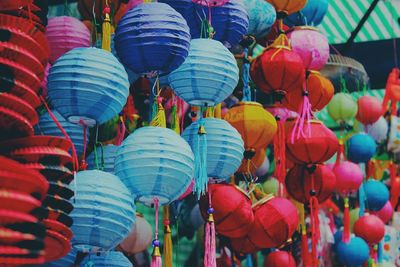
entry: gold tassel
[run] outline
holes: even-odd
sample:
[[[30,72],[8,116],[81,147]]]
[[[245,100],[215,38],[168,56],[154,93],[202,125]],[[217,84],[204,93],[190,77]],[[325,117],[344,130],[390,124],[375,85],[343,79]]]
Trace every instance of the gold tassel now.
[[[161,97],[158,97],[157,102],[158,100],[158,110],[155,116],[150,123],[150,126],[162,127],[165,128],[166,126],[166,120],[165,111],[162,105],[162,101]]]
[[[214,116],[214,107],[207,107],[206,111],[205,118],[213,118]]]
[[[222,117],[222,104],[220,103],[216,105],[214,109],[214,117],[218,119],[221,119]]]
[[[172,108],[172,116],[171,129],[174,131],[179,135],[180,135],[180,122],[178,113],[177,109],[177,105],[175,104]]]
[[[104,10],[104,20],[102,26],[102,49],[111,52],[111,27],[110,12],[110,8],[108,7],[107,6]]]
[[[169,212],[169,206],[165,206],[163,207],[164,217],[164,246],[163,250],[164,258],[164,267],[172,267],[173,265],[173,249],[172,236],[172,232],[170,227]]]

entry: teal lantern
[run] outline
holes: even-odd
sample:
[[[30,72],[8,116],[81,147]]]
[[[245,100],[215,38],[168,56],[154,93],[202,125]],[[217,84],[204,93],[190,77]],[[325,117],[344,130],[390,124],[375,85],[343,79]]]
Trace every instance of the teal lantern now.
[[[95,150],[88,156],[86,161],[88,165],[88,169],[95,169],[100,170],[111,173],[114,173],[114,163],[118,147],[114,145],[110,144],[110,145],[103,146],[99,146],[95,147]]]
[[[130,262],[128,258],[126,258],[122,252],[114,251],[108,251],[110,252],[106,252],[94,254],[90,254],[87,256],[85,258],[82,262],[80,266],[84,266],[87,267],[91,266],[96,267],[131,267],[133,266],[131,262]]]

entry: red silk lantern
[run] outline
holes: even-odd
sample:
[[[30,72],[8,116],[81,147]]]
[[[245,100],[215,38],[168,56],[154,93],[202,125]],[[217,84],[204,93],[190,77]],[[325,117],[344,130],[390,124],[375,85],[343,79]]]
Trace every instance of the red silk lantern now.
[[[254,216],[251,207],[251,199],[246,195],[236,186],[229,184],[210,184],[207,189],[211,195],[212,206],[214,210],[213,216],[214,216],[215,227],[217,232],[225,236],[233,238],[237,238],[245,236],[251,227],[254,220]],[[209,207],[208,194],[200,198],[200,209],[203,217],[206,221],[208,217],[207,211]]]
[[[296,262],[292,255],[288,252],[284,251],[274,251],[266,256],[264,262],[264,267],[283,267],[281,266],[290,267],[296,267]]]
[[[324,165],[319,164],[314,166],[310,167],[303,165],[297,165],[291,169],[288,173],[286,177],[286,189],[290,196],[299,202],[304,203],[309,203],[311,196],[312,184],[312,180],[314,177],[314,191],[319,203],[323,202],[330,197],[336,186],[336,177],[332,170],[328,167]]]
[[[288,200],[284,198],[276,198],[268,196],[253,205],[254,217],[255,217],[253,225],[248,234],[250,241],[256,246],[262,248],[269,248],[278,247],[284,244],[292,235],[295,231],[298,225],[299,219],[296,207]]]
[[[286,44],[287,40],[285,40],[286,36],[282,34],[272,45],[267,48],[265,52],[254,60],[251,65],[250,75],[253,81],[257,86],[260,89],[266,93],[274,93],[283,96],[291,90],[301,90],[302,87],[305,81],[305,70],[303,62],[300,56],[296,53],[292,51],[290,47]]]
[[[360,122],[364,124],[372,124],[376,122],[383,114],[384,112],[381,102],[375,97],[371,96],[363,96],[358,99],[357,104],[358,102],[358,110],[356,115],[356,119]]]
[[[355,223],[353,229],[354,232],[356,236],[363,238],[367,243],[372,245],[377,244],[381,241],[385,234],[385,226],[381,219],[378,216],[366,214],[358,219]]]
[[[322,163],[330,159],[335,154],[338,149],[339,144],[336,135],[320,121],[314,120],[305,121],[301,130],[302,132],[296,141],[294,138],[294,130],[297,125],[296,125],[295,121],[286,121],[286,155],[288,159],[298,164],[311,164]]]
[[[260,248],[259,248],[253,244],[250,240],[248,236],[244,236],[246,237],[236,238],[232,238],[231,241],[231,245],[233,250],[238,253],[247,254],[252,254],[262,249]]]

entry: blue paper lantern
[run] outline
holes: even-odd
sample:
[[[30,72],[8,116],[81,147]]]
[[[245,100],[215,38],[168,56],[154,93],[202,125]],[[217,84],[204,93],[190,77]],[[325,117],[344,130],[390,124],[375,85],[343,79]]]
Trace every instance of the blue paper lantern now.
[[[199,135],[198,133],[201,121],[203,121],[206,133],[207,159],[207,176],[213,178],[227,180],[240,166],[243,158],[244,148],[244,143],[239,132],[226,121],[224,120],[212,118],[205,118],[195,122],[185,129],[181,136],[189,143],[197,158],[198,155],[195,148],[199,141]]]
[[[156,71],[159,73],[168,73],[177,68],[183,63],[188,54],[190,42],[190,33],[188,25],[182,16],[167,4],[154,2],[139,5],[134,8],[129,10],[121,19],[117,27],[115,35],[115,46],[117,53],[123,64],[136,73],[141,74]]]
[[[169,5],[183,16],[189,26],[190,29],[192,25],[197,25],[194,21],[195,17],[195,5],[193,1],[191,0],[159,0],[158,2],[167,4]]]
[[[350,241],[347,243],[340,241],[336,246],[336,250],[339,261],[343,264],[347,266],[352,267],[360,266],[369,259],[369,249],[368,245],[362,238],[356,237],[351,237]]]
[[[308,0],[306,5],[301,11],[294,13],[287,17],[284,21],[285,24],[291,27],[294,26],[301,26],[306,25],[315,26],[319,25],[322,21],[328,10],[329,3],[328,0]]]
[[[76,48],[65,54],[57,60],[50,70],[48,78],[48,92],[49,98],[57,111],[70,122],[77,123],[82,121],[88,125],[101,124],[116,116],[121,111],[127,100],[129,92],[129,85],[127,73],[121,63],[109,52],[102,49],[92,48]]]
[[[72,241],[72,245],[80,251],[84,251],[109,250],[116,247],[129,233],[135,221],[135,207],[132,196],[126,187],[116,175],[97,170],[80,171],[71,185],[71,189],[75,191],[75,195],[71,200],[74,206],[74,210],[70,214],[74,222],[71,228],[74,234]]]
[[[189,186],[193,177],[194,171],[194,156],[190,147],[187,142],[172,130],[165,128],[148,126],[140,128],[126,138],[118,150],[115,162],[115,173],[136,197],[136,200],[145,204],[151,204],[156,197],[161,205],[169,203],[179,198],[186,190]]]
[[[270,30],[276,19],[276,13],[275,9],[271,4],[264,0],[244,0],[244,5],[248,13],[249,17],[249,22],[248,33],[253,35],[258,38],[266,36]]]
[[[365,193],[366,203],[366,208],[371,211],[378,211],[382,209],[385,205],[389,199],[389,191],[385,184],[379,181],[373,179],[369,179],[369,180],[363,183],[363,188]]]
[[[369,135],[365,133],[357,133],[359,134],[355,134],[348,140],[347,149],[347,156],[350,161],[357,163],[365,163],[369,161],[374,155],[376,152],[377,146],[374,139]]]
[[[218,41],[210,39],[192,39],[189,55],[183,64],[169,75],[169,81],[170,85],[177,95],[189,104],[201,106],[206,104],[210,106],[213,106],[221,102],[231,94],[238,83],[239,77],[239,71],[234,57],[232,53]]]
[[[237,45],[248,32],[249,22],[249,17],[242,0],[236,0],[234,1],[230,1],[223,6],[213,7],[211,9],[211,25],[216,33],[212,38],[219,41],[229,48]],[[194,24],[189,22],[192,38],[209,37],[207,36],[200,36],[206,31],[202,30],[202,24],[203,20],[209,20],[209,7],[195,4],[195,19],[198,25],[192,25]]]
[[[77,256],[77,251],[76,249],[72,249],[68,255],[62,258],[55,261],[50,262],[40,265],[35,265],[35,267],[73,267]]]
[[[57,111],[53,110],[53,113],[57,120],[67,133],[71,139],[74,144],[76,151],[78,155],[82,155],[84,151],[84,130],[83,126],[76,124],[71,123],[66,120],[60,115]],[[45,113],[40,117],[39,122],[35,127],[35,134],[40,135],[55,136],[64,137],[64,136],[51,117],[49,113]],[[86,133],[86,143],[88,143],[89,137],[89,130]]]
[[[126,258],[122,252],[114,251],[108,251],[110,252],[106,252],[95,254],[91,254],[87,255],[80,265],[82,267],[86,267],[90,266],[97,267],[131,267],[133,266],[131,262],[130,262],[128,258]]]
[[[88,169],[91,170],[100,170],[111,173],[114,173],[114,167],[115,159],[118,147],[114,145],[110,144],[109,145],[103,146],[97,146],[95,151],[94,151],[87,157],[86,161],[88,165]],[[97,156],[96,158],[96,153],[94,152],[97,152]]]

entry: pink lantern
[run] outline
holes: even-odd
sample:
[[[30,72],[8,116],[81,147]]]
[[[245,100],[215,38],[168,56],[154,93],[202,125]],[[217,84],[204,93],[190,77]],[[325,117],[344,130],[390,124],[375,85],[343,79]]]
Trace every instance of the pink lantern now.
[[[327,38],[322,34],[315,28],[309,27],[294,27],[288,34],[292,47],[293,51],[297,52],[303,60],[305,68],[308,70],[320,70],[324,67],[328,60],[330,52],[329,51],[329,44]]]
[[[152,227],[142,215],[138,214],[136,216],[136,221],[134,226],[132,230],[126,238],[122,242],[119,246],[122,250],[128,254],[133,254],[144,251],[151,244],[152,238]]]
[[[41,90],[41,94],[45,99],[47,96],[47,77],[49,73],[49,71],[51,67],[52,66],[48,63],[46,66],[43,81],[42,79]]]
[[[63,16],[58,17],[53,17],[48,20],[48,24],[46,28],[46,35],[51,51],[50,60],[51,65],[61,56],[67,52],[75,48],[80,47],[89,47],[91,44],[91,36],[89,31],[85,24],[79,20],[73,17]]]
[[[343,161],[336,164],[327,164],[327,166],[331,168],[336,176],[336,190],[338,193],[347,194],[358,190],[363,180],[363,174],[361,169],[358,164],[348,161]]]
[[[392,217],[394,212],[393,209],[392,205],[390,201],[388,201],[382,209],[376,212],[373,212],[373,214],[379,217],[384,223],[388,223]]]
[[[209,7],[216,6],[221,6],[227,3],[228,2],[230,1],[228,0],[192,0],[192,2],[205,6],[211,6]]]

